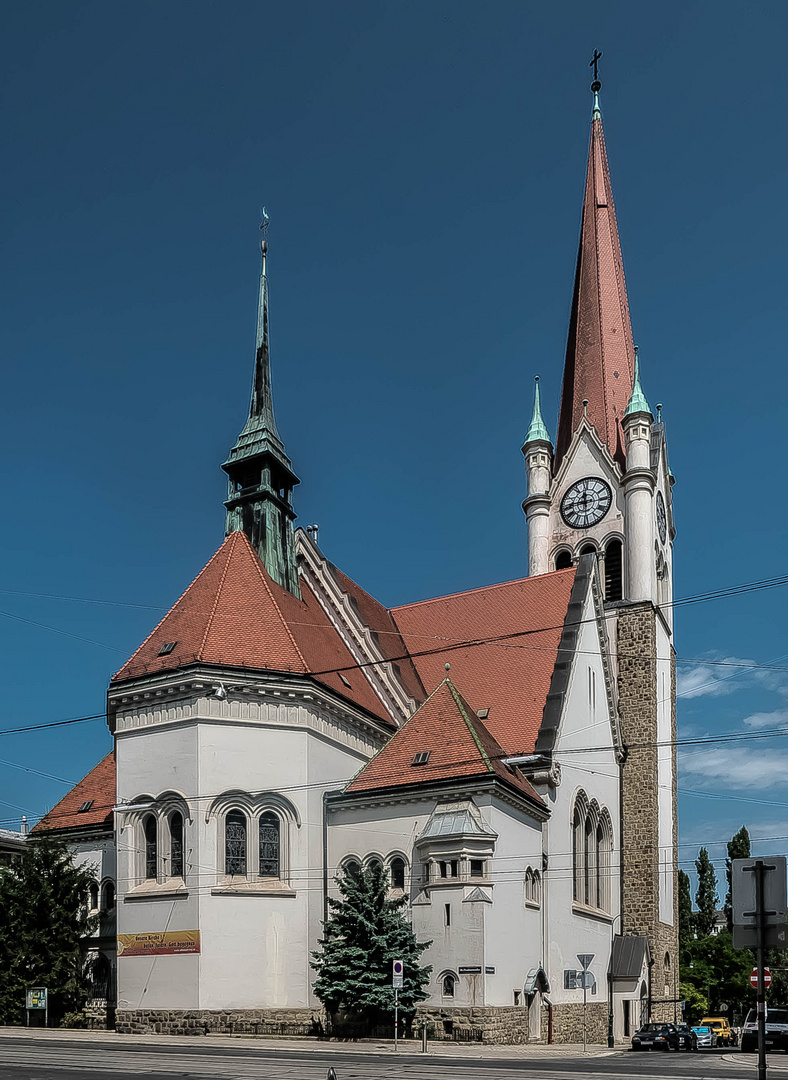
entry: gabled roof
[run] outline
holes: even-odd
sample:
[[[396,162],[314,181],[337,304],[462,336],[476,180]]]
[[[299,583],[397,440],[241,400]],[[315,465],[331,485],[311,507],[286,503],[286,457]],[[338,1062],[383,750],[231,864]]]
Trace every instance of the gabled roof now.
[[[503,781],[539,803],[540,799],[528,781],[502,763],[504,751],[461,695],[452,681],[446,677],[417,711],[347,786],[346,791],[352,793],[495,774]],[[416,764],[417,754],[429,754],[424,764]]]
[[[624,450],[620,425],[632,390],[634,366],[634,350],[626,285],[601,118],[596,113],[592,122],[582,219],[556,441],[554,470],[557,470],[583,415],[583,399],[588,400],[587,415],[614,458],[623,466]]]
[[[112,681],[114,685],[131,678],[177,669],[195,663],[313,676],[318,681],[390,725],[392,721],[309,587],[304,584],[301,600],[272,580],[244,532],[231,532],[211,560]],[[172,649],[162,655],[162,649],[173,642]]]
[[[445,673],[445,662],[451,663],[451,676],[461,687],[473,711],[489,709],[484,726],[508,754],[532,753],[541,724],[577,570],[573,568],[407,605],[392,610],[392,615],[424,685],[436,685]]]
[[[101,825],[105,824],[111,829],[113,821],[113,809],[116,798],[115,763],[114,751],[111,751],[33,827],[32,833]],[[84,811],[80,812],[80,807],[88,803],[92,804]]]

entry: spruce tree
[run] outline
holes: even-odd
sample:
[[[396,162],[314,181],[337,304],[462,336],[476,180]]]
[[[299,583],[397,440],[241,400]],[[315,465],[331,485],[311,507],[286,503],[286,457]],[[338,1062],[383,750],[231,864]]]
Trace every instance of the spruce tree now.
[[[432,942],[418,942],[405,913],[407,898],[402,896],[391,899],[388,895],[389,885],[387,873],[379,863],[372,863],[368,868],[345,872],[336,879],[342,899],[329,898],[331,912],[311,964],[318,974],[313,989],[335,1023],[345,1022],[368,1030],[393,1023],[392,967],[395,959],[403,960],[404,984],[399,993],[400,1014],[409,1028],[417,1003],[429,996],[425,990],[432,968],[419,965],[419,957]]]
[[[698,885],[695,898],[697,908],[696,923],[699,938],[711,935],[715,925],[718,899],[716,874],[706,848],[702,846],[695,864],[698,876]]]
[[[751,854],[751,845],[747,827],[743,826],[731,839],[727,845],[726,871],[727,883],[727,891],[724,905],[724,909],[727,919],[728,929],[732,931],[732,900],[731,871],[732,859],[749,858]]]
[[[0,1024],[24,1024],[26,990],[33,987],[46,987],[49,992],[49,1024],[57,1024],[65,1013],[82,1009],[86,997],[82,972],[84,938],[94,930],[96,919],[88,917],[86,899],[89,886],[94,879],[90,870],[76,867],[64,841],[45,834],[31,837],[18,861],[0,872]]]

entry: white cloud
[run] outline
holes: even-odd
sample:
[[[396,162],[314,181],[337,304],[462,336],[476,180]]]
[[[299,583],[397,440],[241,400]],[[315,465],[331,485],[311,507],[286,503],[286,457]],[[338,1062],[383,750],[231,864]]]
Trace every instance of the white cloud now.
[[[695,783],[699,782],[720,792],[727,786],[760,790],[788,784],[788,749],[772,747],[756,748],[731,742],[708,749],[684,751],[680,754],[679,773],[682,783],[690,779]]]
[[[744,718],[743,723],[747,726],[754,729],[776,728],[788,725],[788,709],[756,713]]]
[[[726,695],[742,689],[751,688],[755,685],[763,689],[788,691],[788,682],[785,671],[765,670],[756,666],[757,662],[750,658],[743,658],[714,654],[709,656],[709,664],[700,663],[689,666],[679,666],[677,674],[677,693],[679,697],[690,698]]]

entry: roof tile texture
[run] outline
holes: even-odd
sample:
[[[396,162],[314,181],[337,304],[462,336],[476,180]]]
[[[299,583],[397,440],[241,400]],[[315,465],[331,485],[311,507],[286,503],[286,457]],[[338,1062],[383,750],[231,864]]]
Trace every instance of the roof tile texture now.
[[[115,768],[114,751],[111,751],[33,827],[32,832],[37,833],[59,829],[84,827],[92,825],[111,824],[116,797]],[[90,810],[79,813],[79,807],[90,800],[94,802]]]

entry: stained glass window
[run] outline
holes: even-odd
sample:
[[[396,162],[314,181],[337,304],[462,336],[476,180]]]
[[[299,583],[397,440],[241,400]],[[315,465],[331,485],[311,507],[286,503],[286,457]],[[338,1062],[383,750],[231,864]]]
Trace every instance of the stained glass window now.
[[[183,819],[181,813],[177,812],[170,817],[170,844],[171,876],[176,877],[183,877],[184,871],[183,848]]]
[[[280,874],[280,820],[274,813],[268,812],[261,815],[259,829],[260,876],[279,878]]]
[[[247,833],[246,820],[243,814],[237,811],[232,811],[227,816],[225,826],[225,874],[233,876],[241,875],[245,876],[247,871]]]
[[[157,842],[157,822],[155,817],[151,815],[146,818],[144,826],[145,842],[145,875],[146,879],[157,879],[157,863],[158,859]]]

